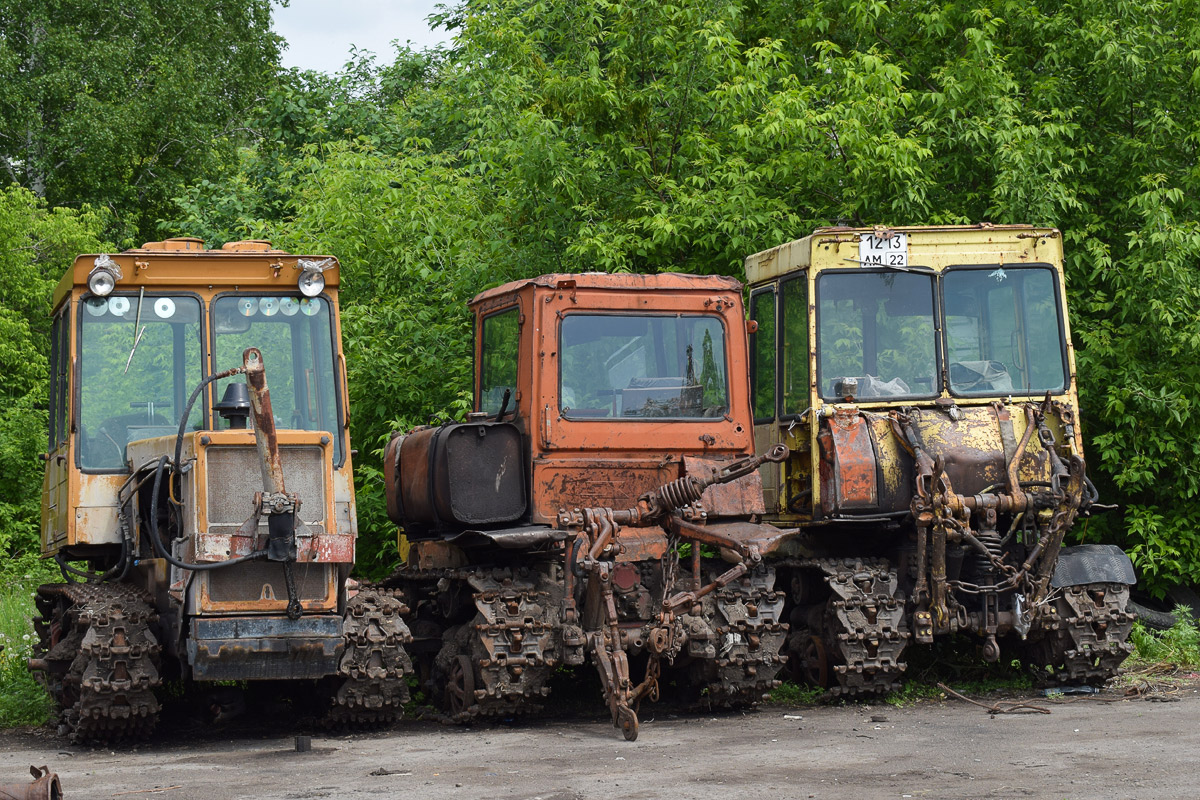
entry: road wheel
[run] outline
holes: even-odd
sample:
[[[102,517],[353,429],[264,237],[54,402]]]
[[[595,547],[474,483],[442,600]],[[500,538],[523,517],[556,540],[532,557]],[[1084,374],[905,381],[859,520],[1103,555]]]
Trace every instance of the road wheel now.
[[[475,688],[474,667],[472,661],[468,656],[459,654],[451,661],[445,687],[445,698],[447,711],[455,716],[467,713],[468,709],[475,703]]]

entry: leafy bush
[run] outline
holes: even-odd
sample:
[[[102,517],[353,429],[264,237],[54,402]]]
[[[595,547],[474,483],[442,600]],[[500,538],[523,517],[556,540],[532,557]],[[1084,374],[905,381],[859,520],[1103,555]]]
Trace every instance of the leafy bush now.
[[[1200,628],[1191,615],[1191,610],[1184,606],[1180,606],[1175,609],[1176,622],[1171,628],[1161,631],[1155,631],[1140,623],[1135,623],[1130,637],[1135,647],[1135,657],[1139,660],[1155,663],[1162,662],[1172,663],[1179,667],[1200,667]]]
[[[0,282],[0,475],[5,476],[0,482],[0,559],[38,552],[38,530],[40,515],[42,466],[36,456],[46,448],[47,410],[47,382],[51,297],[56,282],[78,253],[99,251],[105,246],[98,240],[107,216],[88,210],[50,209],[29,191],[13,186],[0,190],[0,257],[3,261],[3,278]]]

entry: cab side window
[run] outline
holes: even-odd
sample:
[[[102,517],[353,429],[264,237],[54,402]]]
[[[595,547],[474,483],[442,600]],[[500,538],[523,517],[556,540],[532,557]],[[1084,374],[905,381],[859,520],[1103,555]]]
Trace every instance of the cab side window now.
[[[752,335],[751,350],[751,382],[753,413],[755,421],[774,420],[776,412],[776,323],[775,292],[773,288],[753,295],[750,305],[750,318],[757,322],[757,331]]]
[[[782,366],[782,416],[801,414],[810,406],[808,285],[806,275],[802,274],[798,277],[785,281],[781,284],[782,302],[782,351],[780,359]]]
[[[482,320],[478,395],[477,400],[477,410],[490,414],[497,414],[504,404],[504,395],[506,390],[511,393],[506,408],[511,411],[515,406],[515,400],[518,360],[519,309],[514,307],[486,317]]]

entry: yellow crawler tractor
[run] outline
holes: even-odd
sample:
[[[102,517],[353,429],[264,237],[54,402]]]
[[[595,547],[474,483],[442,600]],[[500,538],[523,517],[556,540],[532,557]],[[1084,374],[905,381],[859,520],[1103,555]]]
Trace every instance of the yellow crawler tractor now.
[[[357,534],[338,300],[338,263],[334,258],[290,255],[263,242],[234,242],[210,251],[197,239],[170,239],[113,255],[80,255],[63,277],[54,294],[50,421],[44,483],[41,552],[59,563],[65,582],[38,588],[37,655],[31,661],[61,710],[61,731],[75,740],[115,740],[145,736],[155,727],[160,706],[154,690],[165,677],[196,681],[312,681],[327,687],[333,723],[394,719],[406,699],[403,608],[397,599],[371,590],[347,598],[346,579],[353,564]]]
[[[1003,642],[1025,661],[1042,684],[1100,684],[1115,674],[1130,649],[1129,585],[1135,582],[1131,560],[1118,548],[1100,545],[1063,546],[1077,518],[1096,508],[1096,491],[1085,474],[1073,349],[1068,324],[1060,231],[1024,225],[855,229],[831,227],[746,258],[751,317],[758,325],[750,346],[756,450],[785,443],[792,453],[785,462],[761,467],[769,520],[802,530],[803,557],[790,562],[789,663],[797,676],[847,695],[894,689],[905,667],[905,647],[960,632],[976,636],[986,660],[999,659]]]

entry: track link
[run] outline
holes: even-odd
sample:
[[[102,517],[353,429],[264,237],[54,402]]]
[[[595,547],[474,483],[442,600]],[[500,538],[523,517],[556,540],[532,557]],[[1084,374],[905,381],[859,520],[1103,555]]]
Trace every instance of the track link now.
[[[774,590],[775,574],[772,568],[760,568],[747,577],[716,592],[715,617],[717,639],[716,678],[707,684],[707,697],[715,705],[732,707],[754,705],[780,683],[775,678],[787,658],[780,652],[787,636],[788,625],[781,621],[786,593]]]
[[[326,722],[332,727],[355,727],[387,725],[401,718],[404,706],[409,700],[408,676],[412,671],[412,665],[404,646],[413,640],[403,617],[409,610],[390,590],[366,586],[348,601],[343,626],[345,645],[338,672],[342,682],[337,690]]]
[[[838,683],[830,688],[833,695],[850,696],[885,693],[900,688],[900,677],[908,665],[901,658],[909,638],[904,600],[898,594],[899,576],[884,562],[821,560],[819,564],[831,592],[825,617],[824,647],[830,656],[832,671]]]
[[[48,584],[38,588],[38,606],[43,614],[36,627],[39,634],[38,655],[43,663],[41,679],[60,707],[60,733],[67,735],[72,742],[110,742],[147,738],[157,725],[160,706],[153,691],[161,682],[158,665],[161,647],[150,627],[158,620],[146,591],[126,584]]]
[[[446,641],[435,662],[435,670],[450,718],[458,723],[480,717],[493,717],[540,711],[549,689],[545,684],[558,661],[556,639],[557,605],[535,575],[515,576],[508,570],[472,572],[468,578],[477,612],[473,621],[447,633]]]
[[[1044,687],[1082,684],[1100,686],[1120,674],[1120,667],[1134,647],[1128,640],[1135,616],[1127,611],[1129,587],[1122,584],[1089,584],[1065,587],[1041,616],[1041,635],[1031,635],[1025,646],[1026,661],[1033,673],[1035,682]]]

